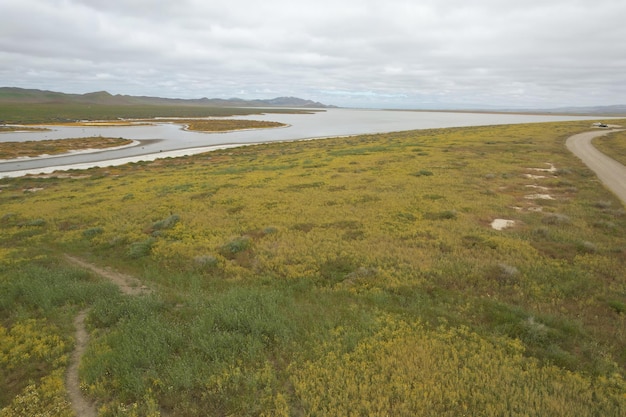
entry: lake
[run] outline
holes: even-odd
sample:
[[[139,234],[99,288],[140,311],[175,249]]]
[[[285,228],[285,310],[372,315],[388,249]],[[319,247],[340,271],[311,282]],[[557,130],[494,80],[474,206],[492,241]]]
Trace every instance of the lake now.
[[[444,112],[429,112],[350,109],[329,109],[312,114],[274,114],[239,116],[234,118],[277,121],[289,125],[282,128],[249,130],[219,133],[204,133],[184,130],[180,124],[168,123],[157,123],[153,125],[97,127],[75,127],[47,126],[53,130],[37,132],[0,132],[0,142],[74,138],[97,136],[126,138],[137,141],[135,146],[118,149],[68,154],[43,158],[29,158],[0,162],[0,177],[25,175],[31,173],[50,173],[57,169],[81,169],[97,166],[108,166],[166,157],[172,157],[199,153],[214,149],[258,143],[331,137],[421,129],[547,122],[560,121],[595,120],[599,117],[576,116],[538,115]]]

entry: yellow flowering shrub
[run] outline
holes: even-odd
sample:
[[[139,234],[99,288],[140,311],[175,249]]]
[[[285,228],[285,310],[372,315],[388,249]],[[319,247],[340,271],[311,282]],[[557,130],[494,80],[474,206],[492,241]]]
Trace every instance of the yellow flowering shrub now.
[[[364,339],[352,351],[342,352],[341,346],[332,342],[320,348],[319,359],[292,364],[289,368],[296,396],[301,400],[305,415],[316,416],[477,416],[521,415],[526,416],[567,416],[618,415],[626,409],[626,385],[618,373],[610,378],[593,378],[565,371],[553,366],[541,366],[534,360],[523,356],[524,350],[519,341],[503,339],[489,341],[465,328],[440,328],[435,331],[425,329],[422,325],[387,319],[384,327],[372,337]]]
[[[7,370],[12,370],[22,366],[31,361],[42,361],[51,362],[53,366],[60,366],[65,364],[67,358],[64,354],[66,350],[65,341],[58,335],[57,330],[49,326],[45,320],[30,319],[23,322],[19,322],[15,324],[9,329],[0,326],[0,365]]]
[[[14,398],[10,405],[0,410],[0,417],[73,417],[75,415],[66,397],[66,392],[64,384],[64,369],[57,369],[50,374],[43,377],[38,383],[30,384],[19,394]]]

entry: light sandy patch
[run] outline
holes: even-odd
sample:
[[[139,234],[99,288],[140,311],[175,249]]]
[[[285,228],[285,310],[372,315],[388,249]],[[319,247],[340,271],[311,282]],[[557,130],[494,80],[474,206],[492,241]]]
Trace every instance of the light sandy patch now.
[[[530,194],[532,195],[527,195],[524,197],[525,199],[534,200],[540,199],[543,200],[554,200],[554,199],[551,195],[547,194]]]
[[[544,179],[548,177],[543,175],[523,174],[523,175],[524,177],[530,179]]]
[[[553,173],[557,171],[556,167],[551,163],[547,163],[545,164],[551,166],[548,168],[527,168],[530,170],[541,172],[548,172]]]
[[[531,188],[532,188],[544,191],[548,191],[550,189],[547,187],[535,185],[527,185],[524,187]]]
[[[90,175],[73,175],[65,173],[53,173],[51,174],[44,174],[38,175],[35,177],[40,178],[50,178],[69,179],[82,179],[89,178],[92,176]]]
[[[44,190],[44,188],[40,187],[34,187],[32,188],[24,189],[24,192],[29,192],[33,193]]]
[[[544,209],[542,207],[536,206],[523,207],[515,206],[510,207],[510,208],[519,212],[525,212],[523,211],[532,212],[540,212]]]
[[[501,219],[494,219],[491,224],[491,227],[496,230],[502,230],[511,227],[515,225],[515,221],[513,220]]]

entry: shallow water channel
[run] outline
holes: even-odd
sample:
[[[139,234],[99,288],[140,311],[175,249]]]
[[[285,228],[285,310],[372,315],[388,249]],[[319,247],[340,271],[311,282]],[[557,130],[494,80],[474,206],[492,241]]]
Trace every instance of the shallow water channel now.
[[[130,162],[199,153],[213,149],[257,143],[330,137],[420,129],[509,124],[598,119],[596,117],[576,116],[537,115],[475,113],[396,111],[352,109],[328,109],[312,114],[268,114],[233,117],[245,119],[277,121],[289,125],[281,128],[247,130],[218,133],[197,132],[185,130],[181,124],[157,122],[151,125],[75,127],[47,126],[50,130],[38,132],[10,132],[0,133],[0,142],[24,141],[90,137],[94,136],[126,138],[136,140],[134,146],[115,149],[81,152],[39,158],[24,158],[0,162],[0,177],[52,172],[58,169],[83,169],[88,167],[117,165]]]

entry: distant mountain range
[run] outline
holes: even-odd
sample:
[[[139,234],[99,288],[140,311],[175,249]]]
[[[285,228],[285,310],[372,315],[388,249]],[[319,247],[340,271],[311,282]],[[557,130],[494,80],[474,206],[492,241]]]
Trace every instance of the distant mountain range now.
[[[626,115],[626,105],[610,105],[608,106],[599,106],[577,107],[566,107],[550,109],[538,110],[543,113],[560,113],[571,114],[612,115],[621,116]]]
[[[251,107],[266,108],[275,107],[298,108],[336,108],[336,106],[323,104],[319,102],[293,97],[279,97],[271,99],[262,99],[248,100],[237,98],[222,99],[220,98],[178,99],[142,96],[116,95],[103,91],[81,94],[74,94],[34,89],[27,89],[12,87],[0,87],[0,104],[18,103],[23,104],[34,103],[41,104],[68,103],[92,105],[129,106],[135,105],[215,107]],[[626,104],[622,105],[570,107],[544,109],[513,109],[493,107],[483,108],[478,105],[472,108],[455,109],[449,106],[440,109],[439,111],[481,111],[525,113],[599,115],[612,116],[626,116]],[[419,110],[419,104],[416,104],[415,110]],[[436,111],[430,106],[430,111]]]
[[[205,106],[224,107],[282,107],[305,108],[331,108],[336,106],[327,105],[317,102],[294,97],[280,97],[269,99],[244,100],[239,98],[221,99],[217,98],[185,99],[175,99],[143,96],[113,95],[105,91],[82,94],[72,94],[34,89],[25,89],[13,87],[0,87],[0,103],[20,103],[24,104],[31,103],[71,103],[97,105],[117,105],[121,106],[128,105]]]

